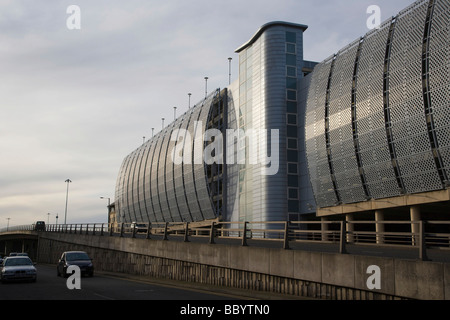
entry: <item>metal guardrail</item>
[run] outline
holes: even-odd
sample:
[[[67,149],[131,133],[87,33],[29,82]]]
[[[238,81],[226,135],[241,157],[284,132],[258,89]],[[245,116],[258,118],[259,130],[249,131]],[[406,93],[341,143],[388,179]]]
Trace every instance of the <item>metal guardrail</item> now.
[[[238,239],[243,246],[249,245],[247,241],[252,239],[276,241],[281,242],[284,249],[290,249],[290,244],[297,243],[314,242],[339,244],[339,252],[345,253],[347,244],[383,245],[418,248],[420,259],[426,259],[426,247],[445,249],[450,249],[450,221],[312,221],[293,221],[247,222],[212,222],[192,223],[173,222],[159,223],[140,223],[136,225],[129,223],[112,224],[104,223],[70,224],[50,224],[45,226],[45,232],[52,232],[76,234],[87,234],[103,236],[135,237],[139,235],[148,239],[158,235],[167,241],[171,237],[183,237],[186,242],[192,237],[202,238],[208,238],[209,243],[214,244],[216,239]],[[4,228],[0,232],[27,231],[35,230],[34,224]]]

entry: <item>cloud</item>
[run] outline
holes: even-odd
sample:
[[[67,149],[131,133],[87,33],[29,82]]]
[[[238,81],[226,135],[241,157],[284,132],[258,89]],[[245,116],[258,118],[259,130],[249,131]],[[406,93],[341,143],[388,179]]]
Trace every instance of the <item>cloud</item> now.
[[[65,210],[66,178],[72,179],[69,194],[69,222],[107,221],[105,200],[100,200],[100,196],[111,197],[113,202],[116,179],[123,158],[141,144],[143,136],[149,138],[154,127],[155,133],[161,129],[161,118],[172,119],[175,105],[179,114],[187,110],[188,92],[192,92],[191,105],[204,98],[204,77],[209,76],[208,89],[228,86],[228,57],[233,57],[232,76],[235,80],[238,73],[238,57],[233,51],[249,39],[261,25],[273,20],[283,20],[310,25],[305,34],[305,59],[321,61],[366,32],[365,23],[367,5],[377,4],[381,7],[384,20],[408,5],[412,1],[400,0],[393,3],[387,0],[369,1],[363,0],[316,1],[308,0],[253,1],[231,0],[226,2],[199,0],[144,1],[80,0],[75,1],[81,10],[81,30],[66,29],[67,8],[74,1],[40,2],[0,0],[0,71],[0,107],[0,227],[5,226],[9,217],[11,225],[32,223],[36,220],[47,220],[49,211],[53,220],[59,214],[60,219]]]

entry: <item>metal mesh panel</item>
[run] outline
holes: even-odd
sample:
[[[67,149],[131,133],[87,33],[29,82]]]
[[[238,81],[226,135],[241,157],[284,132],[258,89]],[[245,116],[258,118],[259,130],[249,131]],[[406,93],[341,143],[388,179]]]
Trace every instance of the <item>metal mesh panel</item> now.
[[[404,184],[407,193],[421,192],[441,188],[441,182],[433,159],[428,136],[428,131],[424,111],[422,81],[422,59],[423,35],[428,7],[428,1],[418,1],[400,13],[396,23],[395,31],[393,36],[389,75],[389,99],[391,114],[392,132],[400,170]]]
[[[450,75],[450,55],[449,42],[450,28],[449,24],[450,10],[450,3],[446,0],[436,0],[432,17],[429,45],[429,79],[431,102],[431,107],[433,114],[434,126],[440,153],[442,160],[443,169],[446,170],[448,177],[450,174],[450,95]]]
[[[141,204],[143,208],[144,201],[143,184],[142,185],[144,168],[143,169],[144,155],[148,144],[144,144],[138,151],[133,180],[133,197],[134,201],[133,206],[136,218],[136,220],[141,222],[147,220],[143,218],[146,216],[145,211],[141,211]]]
[[[169,209],[171,213],[173,221],[183,221],[181,216],[179,204],[179,198],[182,205],[183,209],[186,210],[186,203],[183,189],[181,192],[182,197],[177,196],[179,191],[176,184],[177,179],[180,172],[180,165],[174,164],[172,157],[172,153],[176,144],[177,138],[178,136],[174,130],[178,130],[182,124],[184,117],[180,117],[174,124],[173,122],[173,128],[168,146],[168,151],[166,157],[166,162],[165,166],[166,174],[166,188],[167,198],[169,205]]]
[[[133,209],[132,189],[132,174],[135,163],[138,150],[135,150],[131,155],[129,160],[125,174],[124,183],[123,212],[127,221],[135,220]]]
[[[381,198],[399,195],[399,190],[394,171],[392,166],[386,134],[383,100],[383,87],[384,61],[391,19],[382,24],[379,28],[368,33],[365,37],[362,45],[357,78],[356,109],[356,113],[359,147],[367,185],[370,196],[376,199]]]
[[[159,202],[161,206],[161,212],[164,221],[172,221],[172,218],[167,201],[166,184],[166,172],[167,166],[166,168],[167,149],[169,144],[170,138],[172,131],[170,127],[166,127],[162,133],[163,137],[163,141],[161,145],[160,154],[158,164],[158,184]]]
[[[199,205],[197,199],[194,181],[194,176],[193,167],[192,163],[194,159],[192,158],[189,163],[183,163],[184,181],[185,183],[186,195],[191,214],[194,221],[201,221],[202,217]],[[194,153],[195,125],[199,117],[201,110],[201,105],[195,106],[192,114],[187,130],[190,134],[192,140],[191,142],[192,148],[191,153],[193,157]]]
[[[205,165],[203,157],[204,155],[204,143],[202,138],[199,142],[196,138],[194,142],[195,146],[201,150],[201,154],[194,155],[196,158],[194,164],[195,185],[197,197],[201,211],[203,219],[211,219],[215,218],[214,210],[213,209],[210,196],[207,185],[207,178],[205,172]],[[215,98],[216,94],[212,94],[204,101],[199,118],[199,123],[201,123],[202,127],[198,126],[196,130],[201,130],[199,135],[197,131],[196,132],[198,136],[203,137],[204,131],[206,128],[208,121],[208,115],[209,115],[213,99]]]
[[[186,189],[184,183],[183,168],[184,164],[174,164],[174,179],[176,198],[178,205],[180,213],[180,217],[181,221],[192,221],[192,218],[190,214],[190,210],[187,202],[186,193],[185,195]],[[180,145],[182,152],[180,156],[184,156],[186,154],[183,152],[189,152],[193,148],[188,148],[191,141],[183,140],[189,138],[184,136],[182,141],[180,141],[178,136],[177,140]],[[179,130],[187,130],[189,124],[191,120],[192,110],[189,110],[185,115],[182,123]]]
[[[352,90],[353,76],[359,40],[348,46],[339,52],[336,58],[330,87],[329,116],[330,147],[337,186],[342,202],[347,203],[352,203],[366,200],[355,154],[355,147],[353,139],[352,116]]]
[[[325,116],[326,94],[329,77],[333,58],[331,57],[326,60],[315,67],[312,77],[308,95],[305,125],[305,134],[306,148],[308,167],[311,183],[317,206],[324,207],[335,205],[337,201],[331,177],[330,169],[328,164],[325,134]]]
[[[164,221],[162,216],[160,203],[159,199],[157,178],[158,172],[158,167],[160,151],[164,136],[160,132],[155,138],[156,142],[152,157],[152,165],[150,179],[151,183],[150,187],[151,191],[151,200],[153,205],[153,209],[156,222],[162,222]]]

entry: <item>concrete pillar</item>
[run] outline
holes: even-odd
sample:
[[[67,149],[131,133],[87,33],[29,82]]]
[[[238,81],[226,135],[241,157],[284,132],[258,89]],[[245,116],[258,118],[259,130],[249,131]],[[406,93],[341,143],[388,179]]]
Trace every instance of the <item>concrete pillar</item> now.
[[[384,212],[381,210],[376,210],[375,213],[375,219],[376,243],[379,244],[383,244],[384,242],[384,234],[383,234],[385,231],[384,216]]]
[[[412,245],[417,245],[419,240],[420,232],[420,226],[419,221],[421,220],[420,207],[418,206],[411,206],[410,209],[411,226],[412,240]]]
[[[354,228],[354,224],[349,222],[354,221],[354,215],[352,214],[346,214],[345,219],[346,217],[346,221],[347,241],[349,243],[353,243],[354,241],[354,234],[353,236]]]
[[[328,232],[329,228],[329,224],[327,222],[326,224],[327,218],[325,217],[321,217],[321,222],[322,220],[321,227],[321,232],[322,230],[321,236],[321,240],[324,241],[328,241],[329,239]]]

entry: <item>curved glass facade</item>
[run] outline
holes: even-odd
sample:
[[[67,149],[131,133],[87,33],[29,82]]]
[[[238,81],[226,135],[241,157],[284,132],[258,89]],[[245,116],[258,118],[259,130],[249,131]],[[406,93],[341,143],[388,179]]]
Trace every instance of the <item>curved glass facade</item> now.
[[[208,128],[209,119],[213,109],[222,98],[220,92],[216,91],[185,113],[124,159],[117,179],[115,200],[116,210],[119,216],[117,221],[128,222],[184,222],[199,221],[216,218],[220,211],[218,207],[212,203],[209,180],[207,176],[208,167],[203,160],[203,151],[204,147],[203,134]],[[178,152],[183,159],[182,163],[175,163],[173,156],[173,151]]]
[[[400,195],[444,189],[449,186],[450,165],[449,58],[449,21],[450,3],[445,0],[420,0],[403,10],[396,16],[316,66],[312,75],[307,100],[305,142],[310,178],[317,206],[326,207]]]

